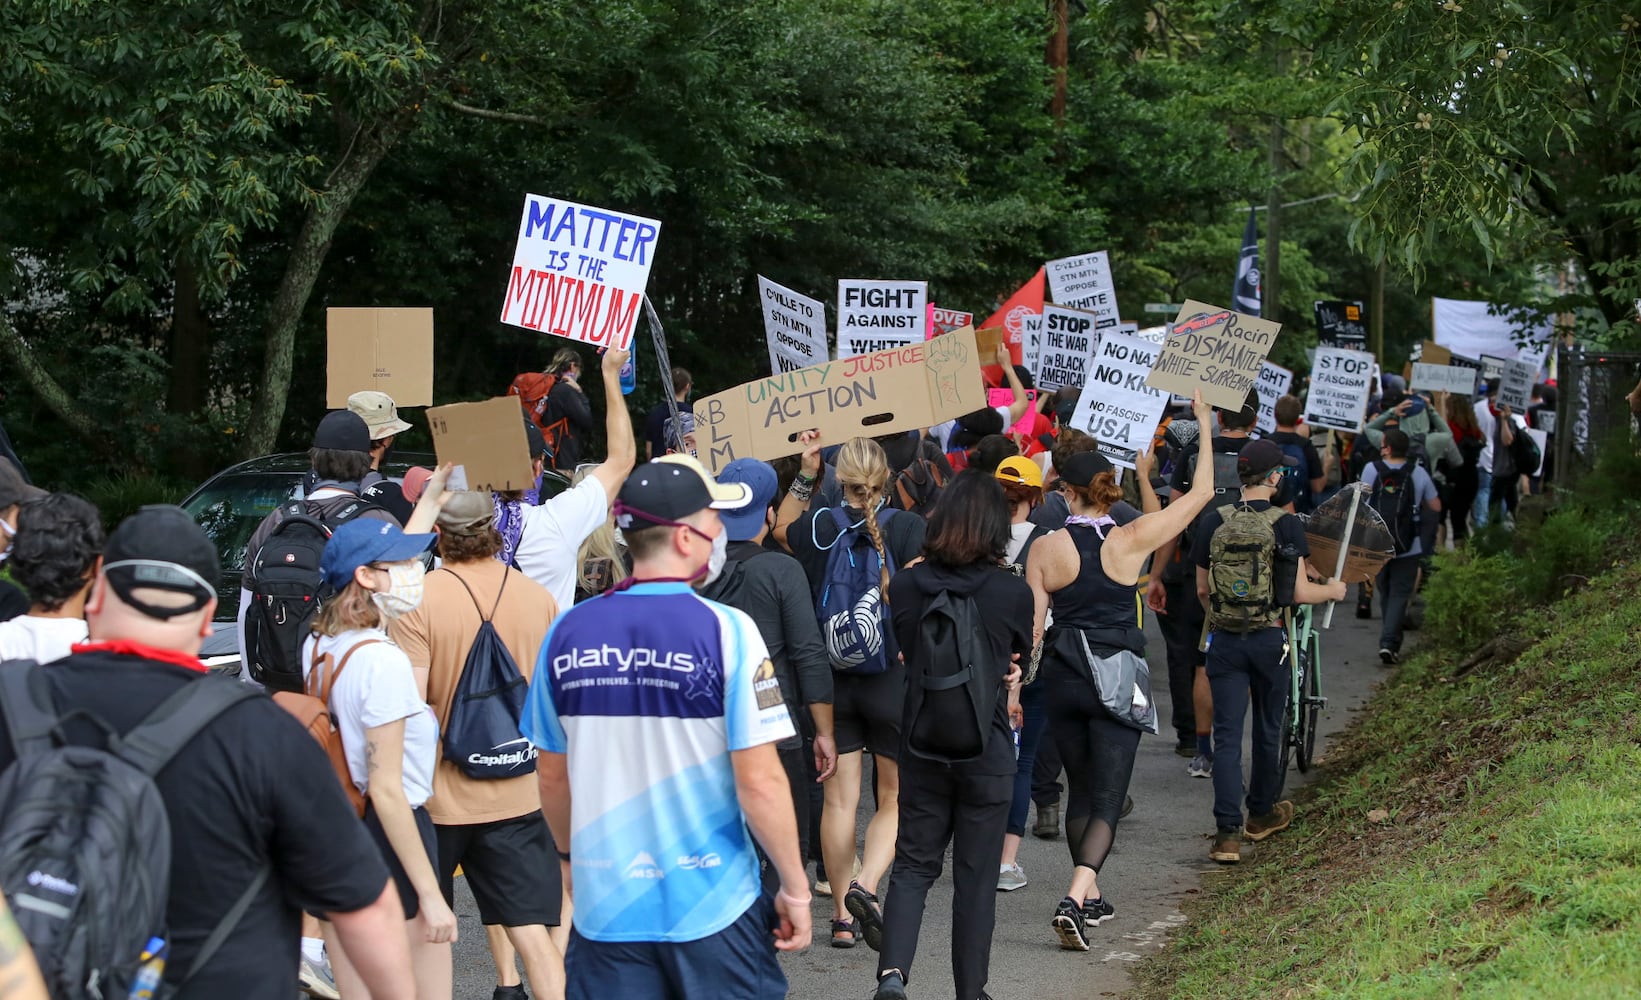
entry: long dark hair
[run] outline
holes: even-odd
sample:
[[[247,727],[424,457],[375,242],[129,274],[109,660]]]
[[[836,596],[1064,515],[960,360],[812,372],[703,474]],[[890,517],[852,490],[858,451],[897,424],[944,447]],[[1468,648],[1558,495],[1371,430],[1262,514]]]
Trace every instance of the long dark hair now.
[[[924,554],[928,561],[949,567],[961,567],[979,563],[998,565],[1004,560],[1010,535],[1010,509],[1002,488],[993,476],[971,469],[959,474],[946,486],[929,518]]]

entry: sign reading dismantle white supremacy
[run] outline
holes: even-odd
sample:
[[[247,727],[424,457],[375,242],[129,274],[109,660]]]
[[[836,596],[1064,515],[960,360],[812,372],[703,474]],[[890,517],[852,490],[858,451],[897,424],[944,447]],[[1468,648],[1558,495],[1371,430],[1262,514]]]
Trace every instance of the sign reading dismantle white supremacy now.
[[[1306,423],[1330,429],[1352,433],[1360,433],[1373,384],[1374,355],[1368,353],[1339,348],[1317,348],[1303,417]]]
[[[760,275],[757,279],[773,373],[791,371],[828,361],[827,333],[824,307],[822,303],[776,283]]]
[[[1169,331],[1162,354],[1148,380],[1151,385],[1187,397],[1200,387],[1205,403],[1228,410],[1240,410],[1280,329],[1279,323],[1188,299]]]
[[[1148,386],[1146,378],[1162,348],[1141,338],[1108,331],[1100,337],[1091,371],[1072,418],[1071,426],[1088,434],[1096,440],[1099,451],[1115,465],[1134,469],[1137,451],[1150,446],[1157,425],[1167,404],[1168,392]]]
[[[520,224],[514,260],[500,319],[506,323],[603,347],[629,348],[640,311],[660,227],[660,222],[532,194],[527,196]]]
[[[838,282],[837,312],[838,316],[837,354],[840,359],[904,346],[925,340],[927,282],[843,279]]]

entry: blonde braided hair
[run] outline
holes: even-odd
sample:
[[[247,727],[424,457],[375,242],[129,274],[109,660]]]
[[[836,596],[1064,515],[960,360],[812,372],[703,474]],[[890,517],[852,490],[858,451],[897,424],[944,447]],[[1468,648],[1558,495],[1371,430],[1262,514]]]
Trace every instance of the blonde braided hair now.
[[[882,447],[872,439],[857,436],[845,443],[840,449],[835,462],[836,473],[847,505],[858,509],[864,514],[864,526],[880,559],[881,588],[883,601],[887,605],[890,576],[888,555],[876,514],[878,502],[884,494],[889,478],[890,468]]]

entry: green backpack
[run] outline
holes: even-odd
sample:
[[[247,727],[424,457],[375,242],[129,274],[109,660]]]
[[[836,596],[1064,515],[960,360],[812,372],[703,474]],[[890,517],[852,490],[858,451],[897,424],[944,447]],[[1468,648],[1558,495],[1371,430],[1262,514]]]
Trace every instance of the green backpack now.
[[[1209,544],[1210,608],[1207,623],[1209,631],[1250,632],[1272,625],[1281,614],[1275,591],[1276,538],[1273,525],[1285,515],[1285,511],[1274,506],[1258,512],[1244,502],[1223,508],[1223,524],[1214,531]]]

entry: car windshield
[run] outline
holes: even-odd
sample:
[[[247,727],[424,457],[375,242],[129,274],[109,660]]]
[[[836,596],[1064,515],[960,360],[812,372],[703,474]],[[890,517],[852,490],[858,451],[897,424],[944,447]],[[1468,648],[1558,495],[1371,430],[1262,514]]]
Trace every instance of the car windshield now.
[[[269,512],[279,505],[297,497],[302,483],[302,473],[280,474],[249,473],[225,476],[212,482],[187,502],[185,509],[211,538],[216,547],[225,577],[225,589],[232,589],[237,603],[238,576],[243,570],[246,548],[252,534]]]

